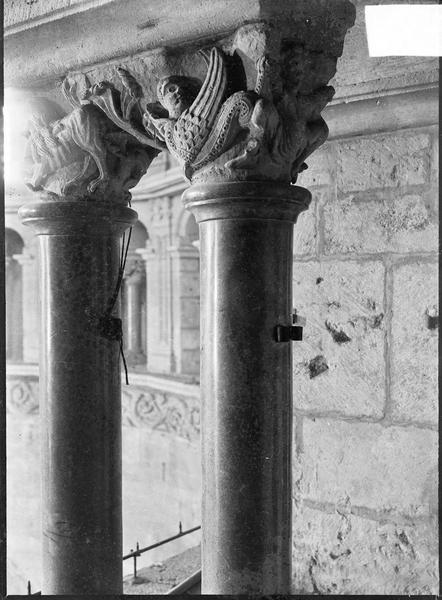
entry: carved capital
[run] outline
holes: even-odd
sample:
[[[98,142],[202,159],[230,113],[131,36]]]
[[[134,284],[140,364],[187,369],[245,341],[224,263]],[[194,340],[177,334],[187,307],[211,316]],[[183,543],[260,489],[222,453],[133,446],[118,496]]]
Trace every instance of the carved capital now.
[[[66,114],[57,103],[45,98],[37,98],[30,102],[30,116],[26,133],[27,145],[25,160],[25,183],[34,191],[45,191],[55,199],[71,201],[77,199],[104,200],[125,203],[130,199],[129,189],[136,185],[152,161],[162,149],[162,145],[146,135],[141,123],[142,113],[140,106],[143,94],[128,72],[117,68],[118,75],[123,82],[123,91],[117,90],[112,83],[102,82],[93,85],[85,75],[77,74],[66,77],[62,85],[63,94],[74,109]]]
[[[193,183],[272,180],[284,183],[295,183],[299,173],[306,168],[305,159],[327,139],[328,128],[320,113],[332,98],[335,90],[327,84],[335,73],[337,57],[341,54],[345,32],[354,22],[354,7],[344,0],[338,0],[329,4],[313,2],[311,12],[304,16],[290,24],[296,34],[277,20],[271,26],[264,23],[241,28],[230,39],[222,41],[222,46],[199,51],[206,62],[206,71],[203,81],[191,76],[171,75],[158,81],[157,92],[160,107],[153,110],[146,107],[143,122],[148,133],[162,141],[183,167],[185,176]],[[314,40],[309,40],[309,26]]]
[[[94,76],[112,79],[93,84],[85,75],[71,73],[64,82],[61,89],[74,110],[67,115],[52,100],[36,100],[28,131],[29,186],[35,190],[44,190],[61,198],[112,198],[124,202],[129,198],[128,190],[135,185],[161,150],[166,149],[179,161],[188,180],[194,183],[270,180],[287,184],[296,182],[299,172],[306,168],[305,159],[327,139],[328,128],[320,114],[335,93],[329,82],[335,74],[337,58],[341,55],[346,32],[354,23],[355,9],[349,0],[298,0],[290,3],[260,2],[259,21],[241,27],[231,35],[217,42],[217,47],[204,47],[195,53],[187,47],[179,50],[164,47],[159,61],[151,61],[149,71],[132,60],[130,69],[121,67]],[[156,97],[152,97],[152,87],[156,84]]]

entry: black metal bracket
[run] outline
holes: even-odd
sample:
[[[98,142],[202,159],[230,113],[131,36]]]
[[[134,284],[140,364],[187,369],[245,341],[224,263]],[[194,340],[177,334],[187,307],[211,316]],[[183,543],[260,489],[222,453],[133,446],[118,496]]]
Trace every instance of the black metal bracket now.
[[[276,342],[302,341],[303,337],[303,328],[299,326],[291,326],[277,325],[275,328],[275,336]]]
[[[293,309],[292,320],[293,325],[277,325],[275,328],[275,338],[276,342],[302,341],[303,337],[303,328],[306,323],[306,319],[298,314],[296,309]]]
[[[97,325],[98,333],[103,337],[109,340],[114,341],[121,341],[122,337],[122,319],[107,314],[102,317],[98,319]]]
[[[122,328],[122,320],[108,313],[107,312],[101,315],[97,315],[88,310],[86,311],[91,329],[96,331],[95,332],[100,336],[108,340],[121,342],[123,333]]]

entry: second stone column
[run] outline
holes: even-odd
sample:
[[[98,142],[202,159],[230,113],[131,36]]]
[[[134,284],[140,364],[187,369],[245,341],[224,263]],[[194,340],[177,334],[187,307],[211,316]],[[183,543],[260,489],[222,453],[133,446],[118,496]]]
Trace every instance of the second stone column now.
[[[308,206],[310,195],[307,190],[285,185],[247,182],[192,186],[185,192],[184,202],[200,224],[201,262],[201,375],[203,486],[202,594],[226,594],[289,593],[291,577],[291,436],[292,424],[291,343],[277,341],[276,326],[290,327],[292,307],[291,283],[293,226],[299,213]]]

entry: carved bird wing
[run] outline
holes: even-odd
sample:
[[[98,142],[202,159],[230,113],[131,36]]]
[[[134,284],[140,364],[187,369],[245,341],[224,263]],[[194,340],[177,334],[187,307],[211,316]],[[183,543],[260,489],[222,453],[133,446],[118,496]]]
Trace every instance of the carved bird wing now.
[[[65,116],[64,112],[58,104],[46,98],[37,98],[30,102],[29,108],[30,114],[28,125],[28,141],[35,160],[45,157],[50,158],[57,150],[58,142],[52,131],[53,125],[59,122]]]
[[[37,163],[44,159],[50,159],[56,154],[59,144],[47,127],[42,124],[38,124],[32,128],[28,142],[33,160]]]
[[[188,162],[197,156],[208,136],[215,121],[217,115],[225,99],[228,81],[224,53],[214,46],[210,53],[209,65],[205,80],[197,96],[189,109],[185,110],[174,126],[173,137],[173,143],[178,154]]]

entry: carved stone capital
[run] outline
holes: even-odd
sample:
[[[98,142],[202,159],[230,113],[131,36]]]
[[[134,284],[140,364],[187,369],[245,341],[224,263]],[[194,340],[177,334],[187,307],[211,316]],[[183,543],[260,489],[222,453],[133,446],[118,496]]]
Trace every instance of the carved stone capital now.
[[[202,81],[195,77],[172,74],[159,80],[157,87],[158,104],[153,108],[146,106],[143,122],[147,132],[164,143],[173,156],[182,164],[186,178],[193,183],[270,180],[285,183],[295,183],[299,173],[307,167],[304,160],[327,139],[328,128],[320,113],[334,95],[334,90],[328,83],[335,73],[337,59],[342,52],[345,32],[354,23],[354,6],[345,0],[336,0],[329,3],[313,1],[309,9],[304,2],[299,15],[288,15],[288,22],[284,22],[281,15],[270,24],[263,23],[243,27],[216,47],[199,50],[206,63],[206,71]]]
[[[36,98],[30,101],[30,114],[26,131],[27,145],[25,160],[25,183],[34,191],[45,191],[55,200],[103,200],[126,204],[130,199],[129,189],[136,185],[152,161],[162,149],[162,145],[146,135],[142,126],[140,103],[143,94],[128,72],[117,68],[118,75],[123,82],[123,91],[117,90],[113,84],[102,82],[93,85],[85,75],[77,74],[66,77],[62,85],[62,92],[73,108],[67,115],[55,101],[44,98]]]

